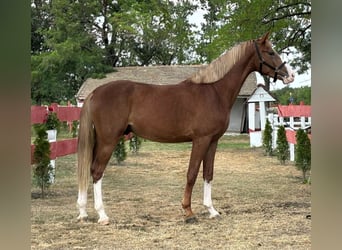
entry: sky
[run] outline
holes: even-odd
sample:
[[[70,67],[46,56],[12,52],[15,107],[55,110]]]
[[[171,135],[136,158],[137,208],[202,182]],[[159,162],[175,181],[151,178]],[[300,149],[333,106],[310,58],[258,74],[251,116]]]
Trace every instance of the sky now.
[[[311,68],[310,68],[307,73],[302,74],[298,76],[298,73],[295,73],[295,79],[289,86],[293,88],[297,88],[305,86],[311,86]],[[193,15],[189,17],[189,22],[195,24],[199,30],[200,26],[201,28],[201,23],[204,23],[205,21],[203,17],[205,13],[205,11],[199,8],[194,12],[194,14]],[[278,80],[275,83],[271,82],[270,90],[274,90],[283,88],[283,87],[287,86],[282,83],[282,81]],[[257,72],[257,80],[258,84],[260,83],[264,83],[263,77]],[[286,57],[281,55],[282,59],[288,62],[291,60],[287,58],[284,58]],[[296,69],[292,69],[295,71],[296,72]]]

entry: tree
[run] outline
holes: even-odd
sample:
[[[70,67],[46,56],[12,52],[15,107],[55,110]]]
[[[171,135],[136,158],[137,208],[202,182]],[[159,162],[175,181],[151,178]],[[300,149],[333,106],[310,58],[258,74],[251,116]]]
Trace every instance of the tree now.
[[[163,14],[165,22],[165,29],[163,30],[164,36],[163,40],[157,51],[156,58],[156,64],[170,65],[173,64],[189,64],[192,60],[191,55],[194,51],[194,45],[195,41],[194,37],[195,35],[192,30],[193,25],[189,23],[188,17],[193,13],[196,8],[195,5],[191,4],[190,1],[182,0],[184,1],[178,1],[178,3],[174,3],[170,1],[167,1],[167,7],[164,11]]]
[[[303,183],[307,183],[307,173],[311,168],[311,144],[310,140],[308,136],[303,129],[299,129],[296,133],[296,139],[297,143],[295,149],[295,164],[297,168],[298,169],[302,171],[303,179]]]
[[[310,67],[311,59],[311,1],[292,1],[288,0],[282,1],[274,1],[270,0],[258,1],[241,0],[221,1],[203,1],[209,6],[213,2],[218,4],[222,8],[216,7],[216,14],[219,18],[211,30],[203,29],[202,39],[204,43],[208,43],[204,38],[210,34],[214,34],[210,44],[208,44],[207,60],[218,57],[223,51],[237,43],[259,37],[268,31],[272,31],[270,40],[274,41],[275,49],[280,53],[290,54],[294,56],[290,63],[293,67],[297,68],[298,73],[303,73]],[[210,15],[205,17],[208,25],[212,17]],[[265,78],[266,86],[269,89],[269,79]]]
[[[285,127],[283,126],[279,126],[277,133],[277,138],[276,142],[277,146],[276,153],[277,153],[277,157],[282,165],[285,165],[287,159],[288,161],[289,157],[289,146],[287,141]]]
[[[176,63],[181,64],[188,62],[188,55],[191,51],[194,41],[191,29],[192,25],[188,21],[187,17],[193,13],[195,6],[188,1],[177,1],[176,3],[169,1],[162,1],[152,0],[150,1],[134,1],[130,4],[122,4],[123,11],[117,13],[110,19],[112,28],[116,25],[122,34],[126,34],[124,39],[119,39],[125,41],[127,52],[122,52],[128,56],[122,57],[117,63],[123,66],[132,65],[144,65],[157,64],[168,65]]]
[[[228,10],[229,5],[230,5],[229,1],[219,0],[210,1],[204,0],[200,0],[200,5],[202,9],[207,11],[204,15],[205,23],[201,23],[201,28],[199,34],[200,39],[199,40],[196,51],[199,56],[199,62],[202,63],[206,62],[209,63],[220,55],[224,50],[228,48],[232,44],[213,43],[220,37],[219,32],[221,27],[226,23],[226,19],[225,15]]]
[[[51,13],[51,6],[52,2],[43,0],[31,0],[31,55],[38,54],[43,52],[48,51],[49,47],[46,44],[46,34],[43,32],[51,27],[53,20]]]
[[[298,105],[301,101],[305,103],[303,104],[310,105],[311,103],[311,87],[307,86],[303,86],[305,87],[296,88],[295,90],[296,90],[295,94],[296,94],[297,103]]]
[[[39,104],[44,103],[59,102],[73,99],[81,84],[90,76],[95,77],[102,76],[106,73],[112,71],[112,68],[104,64],[102,50],[97,46],[95,38],[90,31],[92,27],[88,20],[93,20],[91,13],[91,6],[86,3],[88,1],[78,1],[71,3],[65,0],[44,1],[44,16],[48,21],[48,26],[43,26],[38,28],[35,24],[32,32],[35,40],[41,41],[34,44],[38,45],[31,48],[31,66],[32,70],[31,97],[33,103]],[[37,15],[41,12],[36,3],[40,1],[36,1],[31,4],[32,13]],[[33,15],[33,20],[37,17]],[[39,40],[40,37],[44,38]]]
[[[45,196],[45,191],[51,184],[52,167],[50,163],[50,145],[47,139],[46,126],[44,124],[34,126],[35,130],[37,136],[34,142],[35,147],[34,154],[35,167],[34,170],[34,182],[36,186],[40,187],[42,196],[43,199]]]
[[[311,87],[307,86],[302,87],[298,88],[292,88],[288,86],[281,89],[272,91],[273,96],[274,95],[281,105],[288,105],[290,102],[290,98],[292,95],[293,100],[292,104],[298,105],[301,101],[302,102],[307,105],[311,105]]]
[[[113,67],[123,66],[159,64],[181,64],[190,62],[190,55],[194,46],[194,36],[187,18],[196,8],[188,0],[174,2],[157,0],[141,1],[126,0],[112,1],[83,0],[77,1],[57,0],[51,1],[31,0],[32,21],[31,56],[32,79],[31,86],[31,99],[34,104],[57,102],[65,102],[73,99],[81,84],[89,77],[97,78],[104,77],[106,73],[113,71]]]
[[[266,155],[271,156],[273,154],[272,143],[272,131],[273,131],[270,123],[268,119],[266,119],[265,129],[263,133],[262,142],[263,142],[262,144],[265,151]]]

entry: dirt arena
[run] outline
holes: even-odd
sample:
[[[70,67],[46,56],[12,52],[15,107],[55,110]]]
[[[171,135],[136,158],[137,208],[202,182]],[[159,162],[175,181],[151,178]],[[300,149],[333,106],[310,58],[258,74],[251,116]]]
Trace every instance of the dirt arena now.
[[[114,165],[112,160],[106,170],[103,185],[104,204],[111,223],[107,226],[97,225],[97,215],[93,207],[93,191],[91,185],[88,194],[88,207],[89,221],[80,224],[76,220],[79,211],[76,206],[77,192],[76,169],[76,155],[62,157],[56,160],[56,183],[51,186],[45,199],[40,198],[39,190],[32,186],[31,193],[31,249],[38,249],[298,249],[311,249],[311,200],[311,186],[301,182],[301,173],[290,163],[285,166],[280,165],[275,157],[264,157],[262,150],[248,147],[248,136],[225,136],[221,141],[216,156],[212,196],[214,205],[221,215],[220,219],[209,219],[207,210],[202,206],[203,192],[202,172],[200,172],[193,193],[193,211],[197,214],[198,222],[191,224],[185,224],[181,204],[191,144],[181,144],[173,145],[144,142],[138,156],[128,154],[127,160],[120,166]]]

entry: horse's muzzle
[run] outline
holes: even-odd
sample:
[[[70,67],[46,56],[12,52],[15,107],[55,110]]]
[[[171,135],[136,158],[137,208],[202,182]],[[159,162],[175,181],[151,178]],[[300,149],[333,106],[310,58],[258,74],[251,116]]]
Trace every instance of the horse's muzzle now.
[[[288,84],[294,81],[295,77],[295,72],[287,65],[285,65],[285,66],[287,70],[287,74],[284,74],[284,76],[282,76],[282,80],[284,84]]]

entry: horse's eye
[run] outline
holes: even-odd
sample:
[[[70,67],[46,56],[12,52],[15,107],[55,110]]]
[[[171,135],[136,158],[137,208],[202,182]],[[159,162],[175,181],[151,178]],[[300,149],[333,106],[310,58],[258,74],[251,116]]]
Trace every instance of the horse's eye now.
[[[275,55],[275,52],[273,51],[271,51],[267,53],[270,55],[273,56]]]

